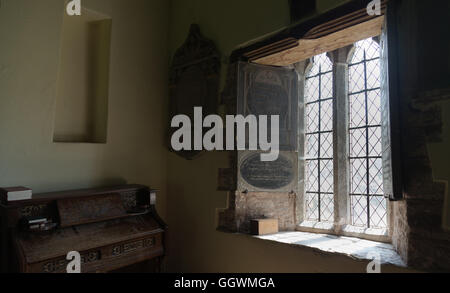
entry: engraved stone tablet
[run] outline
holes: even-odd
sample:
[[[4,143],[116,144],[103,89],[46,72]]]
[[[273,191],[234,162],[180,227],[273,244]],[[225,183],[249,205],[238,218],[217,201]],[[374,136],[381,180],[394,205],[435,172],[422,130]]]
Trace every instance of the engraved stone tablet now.
[[[260,152],[241,152],[239,162],[239,174],[238,179],[239,183],[238,189],[241,191],[279,192],[290,192],[296,190],[297,164],[296,154],[287,152],[280,153],[278,160],[271,162],[263,162],[260,158]]]

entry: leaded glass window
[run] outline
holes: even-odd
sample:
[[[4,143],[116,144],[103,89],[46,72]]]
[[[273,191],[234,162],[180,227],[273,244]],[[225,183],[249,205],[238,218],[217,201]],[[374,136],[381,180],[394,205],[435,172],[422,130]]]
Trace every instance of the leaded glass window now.
[[[325,53],[314,57],[313,65],[306,78],[305,97],[306,129],[306,134],[305,138],[306,150],[305,203],[306,219],[309,221],[324,222],[334,222],[334,208],[333,157],[333,66]]]
[[[349,66],[349,111],[350,123],[349,128],[350,156],[350,193],[351,219],[352,225],[370,228],[387,228],[387,201],[384,197],[383,186],[382,159],[381,130],[381,104],[380,81],[380,47],[377,42],[372,39],[366,39],[355,44],[355,52]]]

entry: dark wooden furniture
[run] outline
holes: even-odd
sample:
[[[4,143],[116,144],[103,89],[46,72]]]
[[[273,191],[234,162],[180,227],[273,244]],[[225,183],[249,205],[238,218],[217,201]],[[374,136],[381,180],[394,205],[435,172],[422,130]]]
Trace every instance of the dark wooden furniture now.
[[[155,259],[159,265],[165,252],[165,238],[167,227],[155,210],[156,192],[145,186],[139,185],[126,185],[115,187],[58,192],[33,195],[32,200],[0,203],[1,215],[1,258],[2,272],[53,273],[65,273],[68,262],[65,258],[70,251],[78,251],[81,256],[81,271],[85,273],[98,272],[107,272]],[[20,223],[23,218],[36,216],[49,218],[58,224],[57,228],[48,232],[29,232]]]

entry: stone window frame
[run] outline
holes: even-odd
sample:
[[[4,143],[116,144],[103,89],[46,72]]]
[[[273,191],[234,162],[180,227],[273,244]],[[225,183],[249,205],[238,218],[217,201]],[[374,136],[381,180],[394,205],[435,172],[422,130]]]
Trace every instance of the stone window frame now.
[[[392,242],[393,221],[392,202],[387,199],[387,228],[383,229],[357,227],[351,225],[350,198],[350,187],[349,144],[349,68],[355,49],[355,44],[326,53],[333,65],[333,132],[334,206],[334,223],[305,221],[305,154],[305,119],[299,119],[299,131],[298,140],[299,150],[298,154],[299,160],[298,166],[299,176],[296,211],[297,221],[297,231],[330,234],[342,236],[347,236],[388,243]],[[307,76],[313,64],[312,58],[293,64],[299,76],[299,113],[305,113],[305,89]],[[372,38],[375,42],[380,43],[380,35]]]

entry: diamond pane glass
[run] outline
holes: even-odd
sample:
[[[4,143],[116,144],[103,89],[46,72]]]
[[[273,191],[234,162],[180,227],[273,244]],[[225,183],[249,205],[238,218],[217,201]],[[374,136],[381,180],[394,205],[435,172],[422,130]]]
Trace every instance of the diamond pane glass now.
[[[332,131],[333,129],[333,100],[327,100],[320,103],[321,113],[321,131]]]
[[[355,93],[363,91],[365,87],[364,66],[364,64],[358,64],[354,65],[350,65],[349,68],[349,92],[351,93]]]
[[[367,225],[367,197],[365,196],[353,196],[351,197],[352,219],[352,224],[356,226],[366,227]]]
[[[350,139],[351,149],[350,156],[353,158],[365,157],[366,155],[367,144],[366,139],[366,130],[365,128],[361,129],[357,128],[359,129],[351,129],[350,132]]]
[[[324,74],[321,77],[321,99],[333,98],[333,81],[332,72]]]
[[[387,228],[387,201],[383,195],[382,149],[381,140],[382,136],[381,123],[380,74],[380,46],[370,38],[357,43],[354,55],[349,68],[349,101],[350,121],[349,125],[350,157],[350,188],[352,224],[360,227]]]
[[[320,175],[321,187],[321,191],[323,192],[332,193],[333,191],[334,186],[333,181],[334,183],[333,172],[333,160],[323,160],[321,163]]]
[[[307,103],[310,102],[315,101],[319,99],[319,77],[312,77],[308,79],[307,78],[305,89],[305,100]]]
[[[380,86],[380,61],[378,58],[377,60],[369,61],[367,63],[367,89],[372,89],[381,87]]]
[[[306,101],[305,111],[306,115],[306,138],[305,142],[306,156],[306,163],[305,184],[306,188],[305,201],[306,218],[310,221],[327,222],[333,222],[334,216],[334,198],[331,194],[334,188],[333,182],[333,86],[332,64],[325,53],[314,57],[314,63],[306,79],[305,101]]]
[[[367,94],[368,119],[368,124],[371,125],[375,126],[377,125],[381,125],[381,99],[380,90],[375,90],[373,91],[369,91]]]
[[[305,197],[306,201],[306,216],[307,220],[312,221],[319,221],[319,194],[307,193]]]
[[[321,158],[333,158],[333,133],[331,132],[327,133],[322,133],[320,134],[321,140],[320,153],[321,151]]]
[[[313,63],[313,65],[310,70],[308,76],[309,74],[309,78],[312,79],[312,78],[320,73],[320,65],[321,65],[319,61],[318,63],[316,58]],[[318,78],[317,79],[318,81]]]
[[[319,103],[313,103],[306,106],[306,117],[307,133],[314,133],[319,131]]]
[[[382,144],[381,139],[382,141],[381,132],[381,128],[379,127],[370,127],[372,128],[368,128],[368,140],[369,156],[372,157],[381,157],[382,155]]]
[[[359,195],[368,193],[367,192],[367,172],[366,161],[363,159],[354,159],[350,160],[351,184],[351,193],[353,194],[357,194]]]
[[[369,162],[369,180],[370,185],[369,187],[371,196],[372,195],[383,195],[383,185],[382,164],[382,159],[378,158],[376,159],[370,159]]]
[[[321,196],[321,220],[324,222],[334,222],[334,196],[331,194],[324,194],[322,195]]]
[[[313,159],[318,158],[319,150],[319,143],[318,138],[319,140],[319,134],[314,134],[310,135],[307,135],[306,138],[306,158],[309,159]]]
[[[353,128],[363,126],[365,123],[365,95],[363,94],[357,94],[353,95],[350,95],[349,100],[350,100],[349,105],[350,103],[350,126]]]
[[[381,53],[379,44],[375,41],[374,40],[369,38],[369,39],[364,40],[357,43],[356,46],[361,52],[364,48],[365,54],[365,59],[368,60],[374,59],[378,59],[381,57]]]
[[[306,162],[306,175],[308,180],[306,180],[306,191],[309,192],[317,192],[319,191],[318,184],[319,180],[318,175],[318,161],[314,160],[312,160]]]
[[[333,66],[331,60],[328,58],[326,53],[324,53],[314,57],[314,63],[318,65],[320,65],[320,72],[323,73],[329,72],[332,71]]]
[[[382,196],[371,196],[370,199],[370,209],[371,213],[370,222],[370,226],[376,228],[382,228],[387,227],[387,204],[386,199]]]

